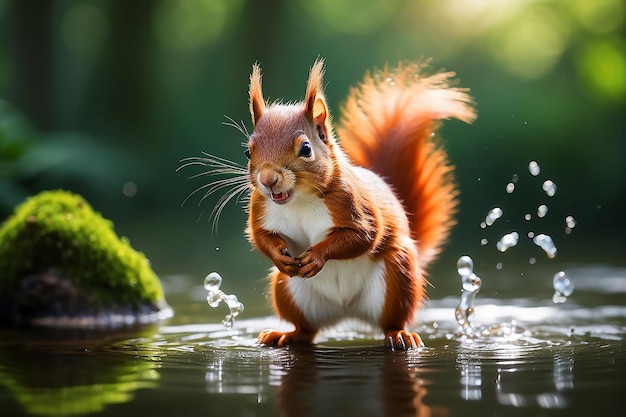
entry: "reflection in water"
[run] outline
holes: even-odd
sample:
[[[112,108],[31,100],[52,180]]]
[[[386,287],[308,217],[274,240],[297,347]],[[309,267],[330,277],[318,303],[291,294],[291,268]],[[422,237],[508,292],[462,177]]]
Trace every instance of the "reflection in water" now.
[[[514,366],[503,366],[498,368],[496,382],[496,391],[498,402],[504,405],[509,405],[515,407],[522,407],[537,406],[543,409],[565,408],[567,404],[566,397],[562,391],[565,389],[572,389],[573,385],[567,388],[559,388],[559,381],[562,377],[573,381],[573,368],[569,368],[569,375],[563,375],[563,371],[555,362],[554,367],[554,379],[550,382],[550,378],[539,378],[528,375],[529,371],[522,371],[521,375],[517,375],[521,372]],[[525,390],[519,389],[521,379],[526,377],[528,381],[534,381],[532,387],[529,383]]]
[[[574,388],[574,361],[573,350],[570,349],[566,352],[554,353],[554,381],[556,389],[560,391]]]
[[[280,415],[301,417],[330,415],[359,416],[365,415],[378,416],[440,416],[447,415],[447,408],[442,405],[430,405],[423,402],[427,392],[423,380],[419,378],[415,359],[419,359],[419,352],[413,359],[410,353],[397,355],[377,346],[364,349],[311,347],[288,348],[273,350],[269,349],[265,352],[270,362],[259,367],[256,380],[231,372],[238,367],[234,362],[241,360],[231,356],[216,355],[208,366],[205,379],[208,391],[214,393],[236,392],[252,394],[256,392],[258,402],[274,402]]]
[[[480,400],[482,397],[482,385],[481,362],[478,358],[473,358],[469,355],[463,353],[459,353],[457,360],[460,373],[460,380],[461,388],[460,395],[463,400]]]
[[[482,400],[483,393],[495,392],[495,397],[498,403],[504,406],[521,407],[538,407],[542,409],[558,409],[565,408],[568,404],[566,397],[567,391],[574,390],[574,353],[572,348],[562,347],[552,357],[534,358],[535,366],[529,368],[525,364],[528,354],[528,347],[510,345],[499,352],[500,347],[493,345],[488,353],[494,356],[485,358],[484,351],[481,359],[476,359],[476,354],[464,350],[458,353],[457,360],[461,386],[461,399],[468,401]],[[495,369],[495,378],[483,378],[483,368],[489,368],[486,372],[491,373]]]
[[[7,389],[28,414],[56,416],[82,415],[101,411],[109,405],[130,402],[134,391],[144,388],[156,389],[159,385],[159,375],[155,361],[135,361],[131,357],[104,355],[97,351],[99,346],[130,335],[86,335],[78,333],[62,332],[54,333],[21,333],[10,343],[0,345],[0,387]]]

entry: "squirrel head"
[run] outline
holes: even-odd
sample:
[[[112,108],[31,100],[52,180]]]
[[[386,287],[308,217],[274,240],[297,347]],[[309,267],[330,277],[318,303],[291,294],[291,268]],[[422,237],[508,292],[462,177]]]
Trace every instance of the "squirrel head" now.
[[[259,65],[255,64],[250,79],[250,110],[255,131],[250,135],[246,154],[249,160],[248,167],[252,184],[262,195],[278,204],[285,204],[304,194],[323,194],[326,186],[332,178],[335,166],[334,161],[335,144],[330,121],[330,115],[322,87],[323,71],[323,60],[318,59],[311,68],[304,101],[296,104],[266,104],[263,96],[261,84],[261,71]]]

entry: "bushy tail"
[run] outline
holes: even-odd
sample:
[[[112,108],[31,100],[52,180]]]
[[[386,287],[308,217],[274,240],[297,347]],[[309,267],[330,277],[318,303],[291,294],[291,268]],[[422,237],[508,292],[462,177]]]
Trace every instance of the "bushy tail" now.
[[[399,64],[397,69],[386,68],[366,75],[362,83],[352,89],[342,111],[342,115],[337,131],[342,146],[354,163],[371,169],[387,180],[392,186],[407,211],[413,234],[418,246],[424,266],[438,254],[454,223],[458,192],[453,181],[453,167],[449,162],[445,151],[438,142],[435,133],[441,119],[456,118],[468,123],[476,118],[471,98],[464,89],[450,87],[449,81],[455,74],[451,72],[423,75],[426,65],[422,63]]]

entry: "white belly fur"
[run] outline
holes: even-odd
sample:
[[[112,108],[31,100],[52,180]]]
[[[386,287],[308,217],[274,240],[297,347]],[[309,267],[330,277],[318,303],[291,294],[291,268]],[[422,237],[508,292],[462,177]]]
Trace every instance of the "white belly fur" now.
[[[383,261],[372,260],[367,254],[348,260],[329,260],[318,274],[308,279],[293,276],[290,280],[289,287],[294,301],[304,314],[310,324],[320,328],[334,324],[346,318],[357,318],[376,324],[380,322],[385,295],[385,267]],[[333,224],[332,219],[324,202],[321,198],[299,195],[294,195],[293,202],[283,206],[267,201],[267,216],[264,223],[266,229],[280,234],[285,238],[289,251],[293,256],[297,256],[309,247],[324,239]]]

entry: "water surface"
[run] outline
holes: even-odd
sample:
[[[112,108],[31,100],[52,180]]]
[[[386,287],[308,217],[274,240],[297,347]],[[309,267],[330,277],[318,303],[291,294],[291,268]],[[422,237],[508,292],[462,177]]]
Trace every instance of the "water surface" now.
[[[290,327],[271,316],[257,316],[249,301],[232,329],[226,329],[220,322],[229,309],[212,309],[207,305],[201,279],[185,277],[164,277],[169,299],[177,314],[173,319],[155,326],[118,333],[57,332],[34,330],[3,329],[0,333],[0,401],[3,416],[29,415],[160,416],[168,415],[203,416],[332,416],[452,416],[545,416],[549,415],[586,416],[622,416],[626,411],[626,270],[604,267],[569,269],[568,274],[577,288],[564,304],[553,304],[550,289],[538,297],[478,297],[472,324],[486,336],[475,338],[460,338],[454,312],[459,299],[456,295],[429,301],[413,328],[420,333],[427,347],[420,351],[391,353],[382,347],[382,335],[362,325],[344,326],[322,334],[316,346],[278,349],[260,348],[255,344],[256,333],[267,327]]]

